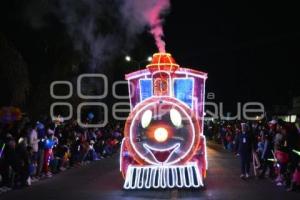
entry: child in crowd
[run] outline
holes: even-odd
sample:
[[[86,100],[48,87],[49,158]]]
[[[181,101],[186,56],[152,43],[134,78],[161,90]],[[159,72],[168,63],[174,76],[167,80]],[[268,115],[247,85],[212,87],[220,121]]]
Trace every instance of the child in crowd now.
[[[44,142],[44,167],[43,165],[44,172],[47,177],[52,177],[52,173],[49,170],[49,165],[51,160],[53,156],[53,154],[52,150],[56,144],[56,142],[54,136],[54,131],[50,129],[48,129],[48,132],[47,137]]]

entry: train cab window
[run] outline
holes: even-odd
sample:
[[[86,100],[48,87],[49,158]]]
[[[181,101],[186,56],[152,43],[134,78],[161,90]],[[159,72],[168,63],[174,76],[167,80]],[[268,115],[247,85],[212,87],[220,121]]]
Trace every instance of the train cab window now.
[[[152,96],[153,95],[152,92],[152,79],[140,79],[140,101],[142,101]]]
[[[160,72],[153,75],[153,94],[156,96],[168,96],[169,94],[169,81],[170,75],[168,73],[162,72]]]
[[[178,99],[186,104],[191,108],[192,108],[193,100],[193,86],[194,82],[192,78],[177,78],[179,79],[174,79],[174,92],[173,90],[174,97]]]

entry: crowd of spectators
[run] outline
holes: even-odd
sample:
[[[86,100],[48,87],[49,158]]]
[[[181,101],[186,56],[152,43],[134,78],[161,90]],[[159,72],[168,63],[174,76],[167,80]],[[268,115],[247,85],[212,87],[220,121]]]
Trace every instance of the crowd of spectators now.
[[[205,132],[207,137],[218,142],[223,145],[224,148],[234,153],[241,161],[241,178],[249,178],[250,176],[249,172],[250,164],[252,162],[253,174],[254,176],[260,179],[268,177],[274,181],[277,186],[284,186],[287,191],[296,190],[300,185],[300,133],[299,124],[295,123],[290,123],[274,119],[270,121],[241,122],[239,121],[209,123],[205,126],[206,128]]]
[[[112,155],[117,151],[122,139],[122,127],[117,123],[111,123],[103,128],[83,128],[79,126],[76,121],[60,122],[50,120],[38,121],[30,121],[28,118],[17,122],[6,124],[0,124],[0,193],[8,191],[12,189],[30,186],[34,182],[38,181],[42,179],[49,178],[53,175],[72,167],[77,167],[95,160],[99,160]]]
[[[112,155],[117,151],[122,139],[122,127],[117,123],[111,123],[103,128],[83,128],[78,125],[76,121],[61,122],[49,120],[37,121],[30,121],[28,118],[17,122],[6,124],[0,124],[0,192],[11,190],[13,188],[26,187],[41,179],[53,177],[51,176],[72,167],[77,167],[94,160],[99,160]],[[300,187],[300,129],[296,123],[289,123],[279,120],[272,120],[268,122],[258,121],[252,122],[226,121],[210,122],[205,125],[205,133],[208,138],[220,143],[226,149],[241,159],[241,178],[250,178],[249,170],[251,161],[254,176],[261,179],[268,177],[274,181],[277,186],[285,186],[288,191],[295,190]]]

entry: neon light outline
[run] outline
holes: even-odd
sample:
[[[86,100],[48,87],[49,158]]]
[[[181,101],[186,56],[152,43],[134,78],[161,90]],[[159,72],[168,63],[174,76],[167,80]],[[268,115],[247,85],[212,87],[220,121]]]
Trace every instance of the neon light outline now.
[[[125,139],[127,138],[123,138],[121,143],[120,150],[120,155],[119,159],[120,167],[120,172],[122,172],[123,162],[123,158],[122,160],[123,156],[123,146],[125,142]]]
[[[153,147],[145,143],[144,142],[143,147],[148,150],[148,152],[152,155],[156,162],[161,164],[162,166],[165,162],[166,164],[170,158],[176,150],[180,148],[180,143],[177,143],[171,146],[171,147],[160,149]],[[167,159],[163,162],[158,161],[152,151],[156,151],[163,152],[170,151],[168,150],[172,150],[172,151],[169,155]]]
[[[142,92],[141,87],[142,89],[141,85],[141,81],[144,80],[151,80],[151,88],[153,88],[153,80],[150,78],[142,78],[144,79],[139,79],[139,87],[140,85],[139,93],[140,101],[138,102],[141,102],[147,99],[152,97],[153,95],[153,90],[151,90],[151,96],[145,99],[142,99]]]
[[[191,107],[192,111],[194,108],[194,104],[193,100],[194,96],[195,85],[195,81],[194,77],[188,77],[184,78],[173,78],[173,86],[175,81],[175,80],[184,79],[184,80],[189,79],[193,80],[192,81],[192,103]],[[177,98],[175,96],[175,92],[173,88],[174,98],[178,99]],[[180,100],[182,103],[183,101],[179,99],[177,100]],[[185,102],[183,103],[187,105]],[[190,108],[189,105],[188,107]]]
[[[171,165],[176,163],[180,161],[180,160],[188,155],[192,149],[194,144],[196,135],[195,130],[195,128],[191,118],[186,112],[186,111],[182,109],[179,105],[174,103],[167,100],[165,101],[167,102],[174,106],[179,108],[185,115],[189,121],[192,127],[192,140],[191,144],[189,148],[185,153],[184,155],[169,163],[166,164]],[[151,161],[140,153],[137,149],[134,142],[133,141],[133,136],[132,132],[133,124],[135,123],[131,123],[130,127],[130,131],[129,133],[130,137],[130,141],[131,145],[136,153],[144,160],[149,163],[155,165],[159,164]],[[154,104],[156,104],[156,101],[145,106],[137,112],[132,120],[132,122],[134,122],[141,112]]]
[[[147,70],[141,70],[126,75],[126,80],[138,79],[143,76],[146,79],[150,79],[149,75],[151,75],[152,83],[152,96],[165,102],[171,104],[172,108],[176,108],[182,111],[187,117],[191,125],[193,134],[192,143],[198,142],[193,146],[196,148],[188,148],[188,152],[181,157],[186,156],[183,160],[185,164],[169,165],[171,163],[164,164],[164,162],[168,162],[175,151],[173,150],[165,161],[160,165],[154,164],[151,166],[145,166],[144,163],[147,162],[148,153],[145,154],[145,158],[138,150],[133,142],[133,126],[132,122],[136,121],[137,116],[141,115],[142,112],[157,102],[149,97],[147,102],[142,101],[140,89],[140,101],[135,103],[134,107],[130,101],[132,114],[130,114],[130,123],[127,124],[126,133],[126,138],[129,137],[129,141],[127,143],[129,152],[134,153],[135,160],[142,166],[128,165],[126,179],[124,185],[124,189],[127,183],[128,188],[151,188],[182,187],[191,187],[196,184],[203,186],[202,175],[205,176],[205,171],[204,167],[198,166],[197,162],[194,163],[195,167],[189,162],[191,154],[194,155],[195,151],[199,150],[200,144],[204,145],[203,149],[204,153],[202,159],[197,160],[201,163],[204,162],[206,170],[208,169],[206,142],[206,138],[203,134],[203,129],[204,125],[203,120],[205,106],[205,84],[207,77],[207,73],[186,68],[180,68],[170,74],[174,66],[178,65],[179,66],[171,56],[171,54],[165,53],[157,53],[152,56],[157,56],[153,62],[146,66]],[[184,102],[176,98],[174,94],[174,79],[192,79],[193,83],[192,94],[192,106],[190,107]],[[153,76],[158,73],[162,73],[162,71],[166,73],[169,79],[169,87],[168,95],[158,96],[153,94]],[[202,79],[201,88],[201,101],[203,104],[202,110],[203,112],[199,113],[200,105],[199,99],[195,98],[195,78],[199,78]],[[145,150],[148,150],[156,162],[157,160],[150,149],[146,147],[151,147],[146,143],[142,143]],[[153,148],[157,151],[165,151],[161,148]],[[200,127],[198,122],[202,122]],[[137,81],[139,85],[141,80]],[[186,114],[190,112],[190,116]],[[201,115],[201,119],[197,118]],[[197,182],[197,179],[202,180]],[[151,68],[153,66],[156,68]]]
[[[169,71],[161,70],[156,72],[155,72],[151,74],[152,84],[153,88],[152,86],[152,90],[154,90],[154,78],[153,78],[156,74],[160,73],[164,73],[168,75],[168,95],[163,95],[166,96],[171,96],[172,85],[171,82],[171,76]],[[152,95],[155,96],[162,96],[160,95],[154,95],[154,91],[152,91]]]
[[[123,186],[124,189],[140,189],[144,188],[148,189],[153,188],[184,188],[182,187],[189,188],[193,187],[196,188],[203,186],[203,181],[202,176],[199,171],[196,162],[192,162],[185,165],[157,166],[150,165],[152,166],[136,166],[130,165],[128,168],[125,182]],[[172,176],[172,185],[171,183],[169,174],[171,170]],[[187,178],[184,170],[187,170],[188,180],[187,184]],[[133,175],[135,171],[135,179],[133,182]],[[144,182],[144,175],[146,173],[146,179]],[[194,177],[193,169],[196,172]],[[158,179],[155,178],[158,172]],[[179,178],[177,173],[177,172],[179,172]]]

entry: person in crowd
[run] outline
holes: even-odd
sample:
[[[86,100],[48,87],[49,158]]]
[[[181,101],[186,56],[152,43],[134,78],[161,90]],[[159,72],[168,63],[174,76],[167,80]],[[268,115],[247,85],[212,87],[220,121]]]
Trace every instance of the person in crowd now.
[[[259,176],[259,178],[263,178],[265,177],[265,173],[269,168],[269,177],[272,178],[274,177],[273,161],[269,160],[273,158],[272,151],[273,147],[272,142],[272,136],[267,133],[269,132],[264,132],[262,135],[261,159],[262,165],[262,170]]]
[[[44,159],[44,142],[46,138],[46,130],[44,124],[38,121],[36,124],[37,131],[38,135],[38,146],[37,163],[36,173],[36,177],[38,180],[40,176],[41,177],[43,169]]]
[[[243,178],[249,178],[250,176],[250,165],[252,149],[252,141],[250,133],[248,131],[248,126],[246,123],[242,123],[241,126],[241,133],[238,140],[239,142],[239,149],[238,151],[240,156],[241,164],[241,173],[240,177]]]
[[[275,152],[275,156],[277,160],[278,166],[278,172],[277,177],[275,180],[275,181],[277,184],[277,186],[283,186],[285,181],[288,163],[289,161],[289,157],[287,145],[287,129],[281,125],[278,126],[280,127],[278,130],[282,136],[281,142],[279,144],[275,149],[274,147]]]
[[[225,150],[226,148],[227,150],[227,145],[226,134],[227,132],[226,127],[221,127],[220,134],[221,140]]]
[[[73,166],[78,165],[80,159],[81,145],[80,137],[78,136],[74,137],[76,138],[75,141],[72,142],[70,152],[71,150],[70,165]]]
[[[1,171],[2,181],[1,186],[5,187],[7,190],[11,189],[14,185],[14,180],[13,174],[15,174],[19,172],[18,158],[17,159],[16,145],[17,145],[15,140],[11,134],[9,133],[7,134],[6,135],[4,141],[6,145],[6,147],[2,155],[3,156],[2,160],[2,164]],[[13,173],[10,173],[10,167],[13,171]]]
[[[85,155],[84,156],[83,161],[89,160],[88,161],[100,160],[99,159],[99,158],[94,148],[95,141],[94,140],[90,140],[88,149]]]
[[[280,147],[284,144],[282,144],[284,141],[282,130],[282,127],[278,125],[277,124],[277,128],[275,133],[273,132],[273,135],[275,135],[274,138],[274,149],[275,151],[279,149],[280,149]],[[274,128],[271,128],[271,131],[274,131],[272,129]]]
[[[239,151],[238,153],[239,145],[239,136],[241,132],[241,129],[239,124],[236,124],[235,127],[235,131],[234,142],[233,140],[234,148],[233,146],[234,151],[233,151],[236,156],[239,156]]]
[[[54,130],[53,130],[49,128],[48,130],[47,137],[44,141],[44,162],[43,166],[44,174],[48,177],[52,177],[52,174],[50,170],[49,172],[49,167],[51,160],[53,157],[53,149],[56,144],[54,138]]]
[[[17,181],[16,186],[19,187],[24,187],[29,185],[28,181],[27,183],[30,173],[29,168],[31,160],[30,154],[31,148],[32,147],[28,147],[28,145],[26,137],[21,137],[18,142],[16,149],[17,159],[18,166]]]
[[[290,186],[287,190],[288,191],[292,191],[296,189],[298,187],[299,189],[300,185],[300,161],[299,161],[297,166],[294,171],[292,175],[292,178]]]
[[[234,137],[232,132],[231,129],[228,129],[227,134],[226,132],[227,147],[228,150],[231,151],[233,150],[233,143]]]
[[[28,133],[28,144],[31,149],[31,156],[32,154],[31,161],[31,165],[32,171],[35,171],[36,173],[38,159],[39,143],[38,135],[37,130],[36,124],[32,123]],[[33,180],[35,179],[34,174],[30,174],[32,175],[31,179]]]

